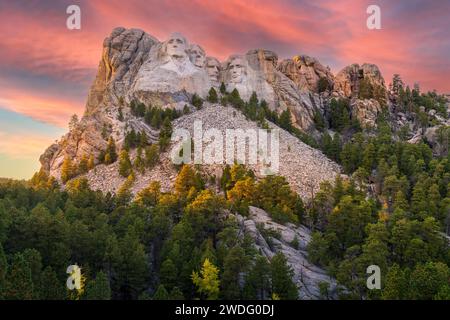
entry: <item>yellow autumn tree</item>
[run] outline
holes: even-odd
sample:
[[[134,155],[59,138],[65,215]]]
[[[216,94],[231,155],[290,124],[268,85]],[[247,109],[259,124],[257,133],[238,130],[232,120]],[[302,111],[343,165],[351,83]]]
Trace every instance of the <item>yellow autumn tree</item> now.
[[[75,171],[76,171],[72,161],[70,157],[66,157],[63,163],[61,170],[61,179],[63,183],[65,183],[69,180],[74,177],[76,173]]]
[[[160,196],[161,194],[161,185],[159,181],[152,181],[147,188],[145,188],[138,193],[136,201],[142,205],[153,206],[157,204]]]
[[[219,288],[220,282],[218,277],[219,269],[211,263],[208,258],[205,258],[200,274],[194,271],[191,276],[194,285],[198,287],[198,292],[206,296],[208,300],[213,300],[218,299],[219,293]]]

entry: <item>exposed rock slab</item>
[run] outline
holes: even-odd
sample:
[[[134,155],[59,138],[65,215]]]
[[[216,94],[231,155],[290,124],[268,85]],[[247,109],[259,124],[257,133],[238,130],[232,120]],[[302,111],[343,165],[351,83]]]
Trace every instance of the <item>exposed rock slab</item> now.
[[[250,207],[248,218],[240,217],[239,220],[242,228],[254,239],[256,247],[262,255],[270,259],[278,252],[283,253],[294,272],[294,280],[299,290],[299,298],[306,300],[323,298],[320,293],[319,285],[322,281],[330,284],[330,298],[336,298],[336,293],[337,285],[336,280],[328,276],[326,271],[312,264],[308,261],[306,248],[311,239],[310,230],[303,226],[297,226],[293,224],[282,225],[274,222],[264,210],[254,207]],[[257,225],[262,226],[266,229],[270,229],[280,234],[280,238],[271,238],[270,242],[274,244],[270,247],[267,241],[258,229]],[[291,241],[298,239],[298,247],[294,248]]]

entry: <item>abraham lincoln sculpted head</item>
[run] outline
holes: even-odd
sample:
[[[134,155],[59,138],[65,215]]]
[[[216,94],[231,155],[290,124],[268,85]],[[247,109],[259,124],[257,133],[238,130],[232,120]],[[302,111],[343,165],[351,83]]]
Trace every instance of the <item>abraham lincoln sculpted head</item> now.
[[[207,57],[206,60],[206,70],[208,74],[210,80],[214,85],[218,85],[220,79],[221,63],[215,58],[211,57]]]
[[[227,72],[231,83],[241,83],[246,74],[246,69],[244,59],[240,56],[231,56],[227,64]]]

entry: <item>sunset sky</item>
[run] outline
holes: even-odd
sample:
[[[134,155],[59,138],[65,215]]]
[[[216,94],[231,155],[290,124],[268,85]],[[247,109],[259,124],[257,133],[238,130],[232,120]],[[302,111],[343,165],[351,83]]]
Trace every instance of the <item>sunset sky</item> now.
[[[277,52],[280,59],[303,53],[315,57],[335,72],[352,63],[370,62],[378,64],[388,84],[394,73],[399,73],[408,84],[419,83],[422,89],[450,93],[450,0],[374,0],[317,0],[313,1],[291,0],[264,1],[260,0],[211,0],[171,1],[141,0],[89,0],[84,1],[0,0],[0,177],[29,178],[39,167],[38,158],[48,145],[65,133],[70,116],[75,113],[82,115],[89,87],[93,81],[101,54],[103,40],[115,27],[140,28],[163,41],[174,30],[183,33],[190,41],[200,44],[209,55],[224,59],[233,53],[244,53],[253,48],[264,48]],[[75,3],[81,7],[81,30],[67,30],[66,25],[66,7]],[[368,30],[366,26],[368,4],[377,4],[381,7],[382,30]]]

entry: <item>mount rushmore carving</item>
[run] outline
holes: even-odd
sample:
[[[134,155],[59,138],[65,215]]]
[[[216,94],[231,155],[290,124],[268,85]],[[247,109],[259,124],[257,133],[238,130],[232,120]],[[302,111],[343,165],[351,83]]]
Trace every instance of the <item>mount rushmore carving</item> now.
[[[251,66],[247,55],[232,55],[224,63],[213,57],[207,57],[205,51],[200,45],[189,43],[187,39],[179,33],[172,33],[166,41],[158,43],[151,48],[147,59],[138,72],[132,88],[133,92],[167,92],[172,93],[184,91],[191,94],[197,94],[204,98],[211,87],[218,88],[222,82],[226,84],[227,90],[231,91],[236,88],[244,99],[248,99],[254,90],[261,97],[269,100],[268,103],[275,103],[273,90],[256,67],[257,65]]]

